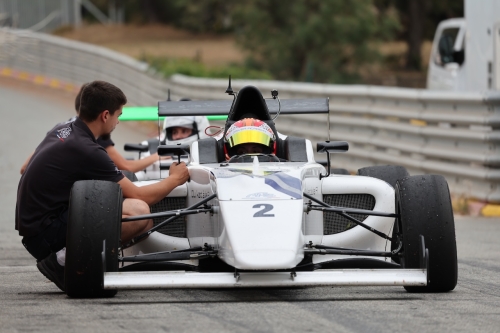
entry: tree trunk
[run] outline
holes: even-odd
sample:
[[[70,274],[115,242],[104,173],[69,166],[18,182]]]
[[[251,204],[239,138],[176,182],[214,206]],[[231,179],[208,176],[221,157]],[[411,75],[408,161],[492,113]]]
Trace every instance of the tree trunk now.
[[[408,45],[408,49],[407,60],[406,65],[407,69],[417,70],[421,70],[421,47],[422,43],[425,13],[426,6],[424,0],[408,0],[408,39],[407,41]]]
[[[146,0],[142,2],[145,14],[147,24],[148,23],[158,23],[162,20],[159,18],[158,11],[159,9],[155,0]]]

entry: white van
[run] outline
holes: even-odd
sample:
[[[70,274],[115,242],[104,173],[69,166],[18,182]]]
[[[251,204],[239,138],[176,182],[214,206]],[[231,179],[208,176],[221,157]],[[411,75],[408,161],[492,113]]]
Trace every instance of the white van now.
[[[429,63],[427,79],[427,88],[434,90],[475,91],[500,90],[500,0],[465,0],[465,18],[451,19],[443,21],[438,25],[434,39]]]

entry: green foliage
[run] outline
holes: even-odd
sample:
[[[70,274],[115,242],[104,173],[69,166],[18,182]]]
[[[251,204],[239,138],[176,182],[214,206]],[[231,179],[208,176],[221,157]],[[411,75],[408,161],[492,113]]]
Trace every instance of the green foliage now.
[[[171,24],[186,30],[197,33],[223,33],[230,32],[232,28],[231,21],[231,9],[234,3],[224,0],[152,0],[121,0],[118,4],[124,8],[127,22],[142,23],[142,24],[155,23]],[[110,0],[94,0],[98,4],[101,2]]]
[[[273,74],[277,79],[340,83],[355,82],[359,78],[361,65],[372,62],[379,57],[374,47],[374,41],[390,38],[399,27],[397,16],[378,11],[371,0],[338,0],[334,1],[314,0],[295,0],[291,2],[276,0],[249,0],[238,5],[233,15],[237,42],[252,54],[252,61]]]
[[[241,65],[233,64],[226,66],[212,67],[208,67],[197,61],[189,59],[175,59],[159,57],[150,57],[146,56],[143,60],[149,63],[154,68],[167,77],[169,77],[174,74],[182,74],[190,76],[199,77],[222,78],[226,78],[230,75],[236,79],[272,79],[272,76],[267,72],[249,68]]]
[[[188,30],[192,32],[201,33],[211,32],[216,33],[223,33],[230,32],[232,28],[231,11],[233,6],[233,2],[225,0],[174,0],[175,5],[182,13],[172,22],[179,27]]]
[[[126,22],[130,22],[144,24],[153,24],[160,23],[167,24],[175,22],[182,14],[183,9],[178,0],[143,0],[139,1],[135,0],[115,0],[115,2],[118,6],[122,6],[125,12],[125,18]]]

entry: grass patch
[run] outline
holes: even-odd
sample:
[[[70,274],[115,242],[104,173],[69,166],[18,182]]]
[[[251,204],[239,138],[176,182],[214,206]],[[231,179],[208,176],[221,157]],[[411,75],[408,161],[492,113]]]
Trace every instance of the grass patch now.
[[[227,78],[230,74],[233,79],[253,79],[268,80],[273,79],[272,75],[268,72],[249,68],[243,65],[235,64],[231,64],[224,66],[207,66],[198,61],[186,58],[176,58],[158,57],[146,56],[140,60],[147,62],[152,67],[167,77],[169,77],[175,74],[182,74],[195,77],[216,78]]]

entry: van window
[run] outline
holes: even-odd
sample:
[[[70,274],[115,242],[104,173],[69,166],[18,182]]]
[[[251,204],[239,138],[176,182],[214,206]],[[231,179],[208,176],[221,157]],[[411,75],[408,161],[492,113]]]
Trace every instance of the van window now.
[[[440,66],[443,66],[449,63],[458,63],[460,66],[464,61],[464,46],[463,44],[461,50],[455,51],[454,47],[459,30],[459,28],[449,28],[443,30],[441,35],[433,58],[435,63]]]

